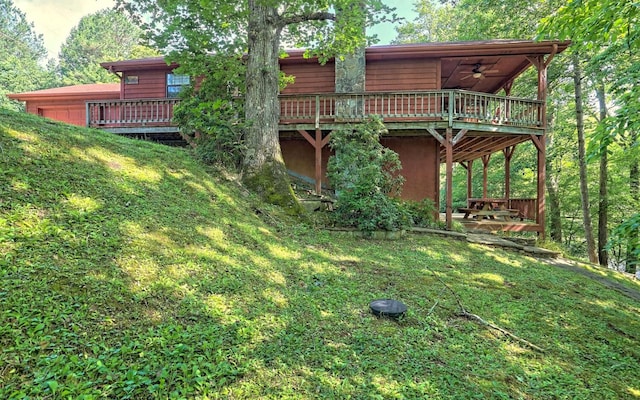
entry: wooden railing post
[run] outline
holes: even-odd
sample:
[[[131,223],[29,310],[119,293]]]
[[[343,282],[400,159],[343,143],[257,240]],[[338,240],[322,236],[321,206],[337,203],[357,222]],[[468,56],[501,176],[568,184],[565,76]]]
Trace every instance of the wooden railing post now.
[[[315,97],[315,127],[317,130],[320,126],[320,97],[321,96],[317,95]]]
[[[449,91],[448,94],[448,110],[449,108],[448,117],[448,123],[449,127],[453,127],[453,118],[455,110],[455,104],[454,91]]]

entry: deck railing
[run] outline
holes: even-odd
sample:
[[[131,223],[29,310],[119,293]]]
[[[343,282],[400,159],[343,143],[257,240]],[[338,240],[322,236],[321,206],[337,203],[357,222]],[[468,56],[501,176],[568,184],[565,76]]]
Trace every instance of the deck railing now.
[[[509,202],[508,208],[513,209],[519,210],[519,216],[525,218],[525,219],[536,220],[537,210],[537,198],[511,198]]]
[[[516,126],[539,128],[543,126],[541,119],[542,115],[543,102],[540,101],[458,90],[442,91],[382,92],[370,92],[357,94],[281,95],[280,100],[281,107],[280,118],[281,123],[313,123],[317,126],[324,122],[342,122],[357,121],[371,115],[378,115],[384,118],[386,122],[394,122],[424,120],[441,120],[451,122],[462,121],[497,124],[506,124]]]
[[[86,104],[86,120],[87,126],[104,128],[123,127],[156,126],[166,126],[171,125],[173,117],[173,112],[174,106],[180,101],[177,99],[143,99],[139,100],[123,100],[89,101]]]
[[[440,91],[382,92],[371,92],[357,94],[280,95],[280,124],[313,124],[317,127],[324,123],[356,122],[372,115],[378,115],[384,118],[385,122],[448,121],[450,126],[456,121],[537,128],[542,128],[543,102],[539,101],[458,90]],[[178,103],[179,99],[145,99],[143,100],[122,100],[90,101],[86,103],[87,126],[94,127],[166,126],[172,123],[174,105]]]

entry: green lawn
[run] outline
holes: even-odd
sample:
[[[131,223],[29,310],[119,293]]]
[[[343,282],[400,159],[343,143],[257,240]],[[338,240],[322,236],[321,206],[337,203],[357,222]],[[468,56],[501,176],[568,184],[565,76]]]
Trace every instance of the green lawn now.
[[[523,255],[428,235],[411,235],[398,241],[369,241],[291,221],[193,159],[187,151],[55,123],[32,116],[0,110],[0,398],[162,398],[297,398],[412,399],[429,398],[616,399],[640,397],[640,303],[585,276],[544,264]],[[545,349],[542,354],[497,332],[458,316],[458,304],[444,284],[457,293],[467,310]],[[409,306],[407,316],[398,322],[371,316],[367,303],[378,298],[396,298]],[[605,270],[601,272],[638,291],[640,286]]]

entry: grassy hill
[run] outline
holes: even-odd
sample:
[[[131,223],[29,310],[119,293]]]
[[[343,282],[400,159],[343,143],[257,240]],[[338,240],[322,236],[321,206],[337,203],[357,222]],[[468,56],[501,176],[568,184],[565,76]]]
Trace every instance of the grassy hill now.
[[[279,211],[261,204],[235,184],[194,161],[187,151],[55,123],[28,115],[0,111],[0,398],[238,398],[363,398],[370,399],[431,398],[616,399],[640,397],[640,303],[592,279],[518,254],[434,236],[412,235],[397,241],[366,241],[281,219]],[[377,298],[398,298],[410,307],[406,317],[398,322],[371,316],[367,304]],[[546,350],[541,353],[499,332],[458,316],[459,306],[453,291],[467,310]],[[591,271],[636,291],[640,285],[609,272],[595,269]]]

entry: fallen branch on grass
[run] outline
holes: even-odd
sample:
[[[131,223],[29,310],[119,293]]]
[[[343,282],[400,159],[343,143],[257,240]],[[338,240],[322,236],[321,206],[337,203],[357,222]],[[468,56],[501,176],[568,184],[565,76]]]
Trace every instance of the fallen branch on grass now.
[[[516,335],[501,327],[487,321],[477,315],[467,311],[457,293],[451,288],[439,277],[432,270],[427,267],[424,267],[430,271],[435,278],[453,295],[459,307],[458,314],[459,315],[479,324],[493,329],[498,331],[512,339],[527,346],[528,347],[539,352],[544,353],[544,349]],[[429,313],[430,315],[438,305],[440,300],[436,300],[435,304],[430,309]]]

